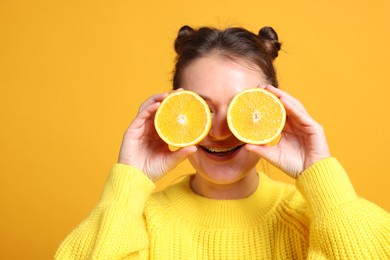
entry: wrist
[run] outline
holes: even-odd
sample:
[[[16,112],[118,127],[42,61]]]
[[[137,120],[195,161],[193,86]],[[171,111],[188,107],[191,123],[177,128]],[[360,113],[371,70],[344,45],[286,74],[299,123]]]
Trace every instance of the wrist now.
[[[141,172],[149,179],[153,182],[155,183],[156,182],[162,177],[155,174],[151,173],[143,169],[143,167],[142,167],[136,163],[132,162],[131,160],[127,160],[123,158],[118,158],[117,164],[121,164],[124,165],[129,166],[136,169]]]

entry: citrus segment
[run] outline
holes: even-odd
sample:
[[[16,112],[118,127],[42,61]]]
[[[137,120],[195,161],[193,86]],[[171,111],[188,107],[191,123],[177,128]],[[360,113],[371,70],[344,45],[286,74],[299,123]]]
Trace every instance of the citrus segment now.
[[[227,118],[228,125],[231,131],[237,138],[243,142],[253,144],[265,144],[271,142],[279,136],[285,124],[286,118],[286,112],[284,107],[280,100],[273,94],[266,90],[259,88],[253,88],[242,91],[233,98],[228,107]]]
[[[173,147],[184,147],[194,145],[201,141],[209,132],[211,125],[211,116],[209,108],[207,104],[199,95],[194,92],[186,90],[181,90],[173,92],[164,99],[156,112],[154,122],[156,131],[162,140]]]

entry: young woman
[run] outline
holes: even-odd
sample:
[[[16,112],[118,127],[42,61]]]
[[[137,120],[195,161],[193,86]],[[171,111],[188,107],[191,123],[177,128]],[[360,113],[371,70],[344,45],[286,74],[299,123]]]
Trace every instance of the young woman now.
[[[193,29],[185,25],[180,29],[175,44],[177,56],[173,82],[174,89],[181,88],[191,90],[201,95],[209,105],[213,117],[211,129],[207,137],[197,145],[180,149],[172,152],[156,133],[153,123],[153,117],[160,103],[169,93],[152,96],[141,105],[138,114],[125,133],[120,152],[118,163],[114,165],[100,201],[89,217],[74,230],[63,242],[56,255],[57,259],[292,259],[320,258],[390,259],[390,218],[387,212],[375,205],[357,196],[344,170],[337,160],[331,156],[323,129],[308,113],[298,100],[278,88],[278,84],[273,64],[281,47],[276,33],[271,27],[265,27],[256,35],[242,28],[229,28],[225,30],[210,28]],[[257,87],[265,88],[279,97],[287,110],[287,122],[279,143],[275,146],[246,144],[236,139],[227,126],[226,113],[231,99],[242,90]],[[196,172],[162,192],[154,193],[154,182],[188,157]],[[262,173],[255,171],[260,158],[266,159],[297,181],[295,186],[274,181]]]

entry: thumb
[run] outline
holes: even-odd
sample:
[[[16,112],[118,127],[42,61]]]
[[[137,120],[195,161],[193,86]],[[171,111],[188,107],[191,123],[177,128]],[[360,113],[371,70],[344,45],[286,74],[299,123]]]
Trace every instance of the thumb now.
[[[276,165],[279,159],[279,154],[278,150],[276,146],[260,145],[245,144],[245,149],[249,151],[254,153],[270,162],[272,164]]]
[[[186,158],[197,151],[197,147],[195,146],[190,146],[182,148],[181,148],[171,153],[167,159],[166,162],[167,167],[171,170],[176,167],[179,163],[183,162]]]

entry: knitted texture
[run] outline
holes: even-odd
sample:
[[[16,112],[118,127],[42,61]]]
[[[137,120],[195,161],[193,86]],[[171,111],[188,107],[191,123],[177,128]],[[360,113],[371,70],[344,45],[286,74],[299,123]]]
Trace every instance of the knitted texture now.
[[[258,189],[249,197],[237,200],[214,200],[205,198],[193,193],[190,187],[190,177],[186,177],[183,181],[159,193],[152,194],[155,185],[140,172],[129,166],[118,164],[113,166],[101,200],[90,216],[75,229],[63,242],[57,252],[56,259],[390,259],[390,215],[379,207],[357,196],[344,170],[335,158],[329,158],[315,164],[305,171],[297,180],[296,187],[275,181],[260,172]]]

